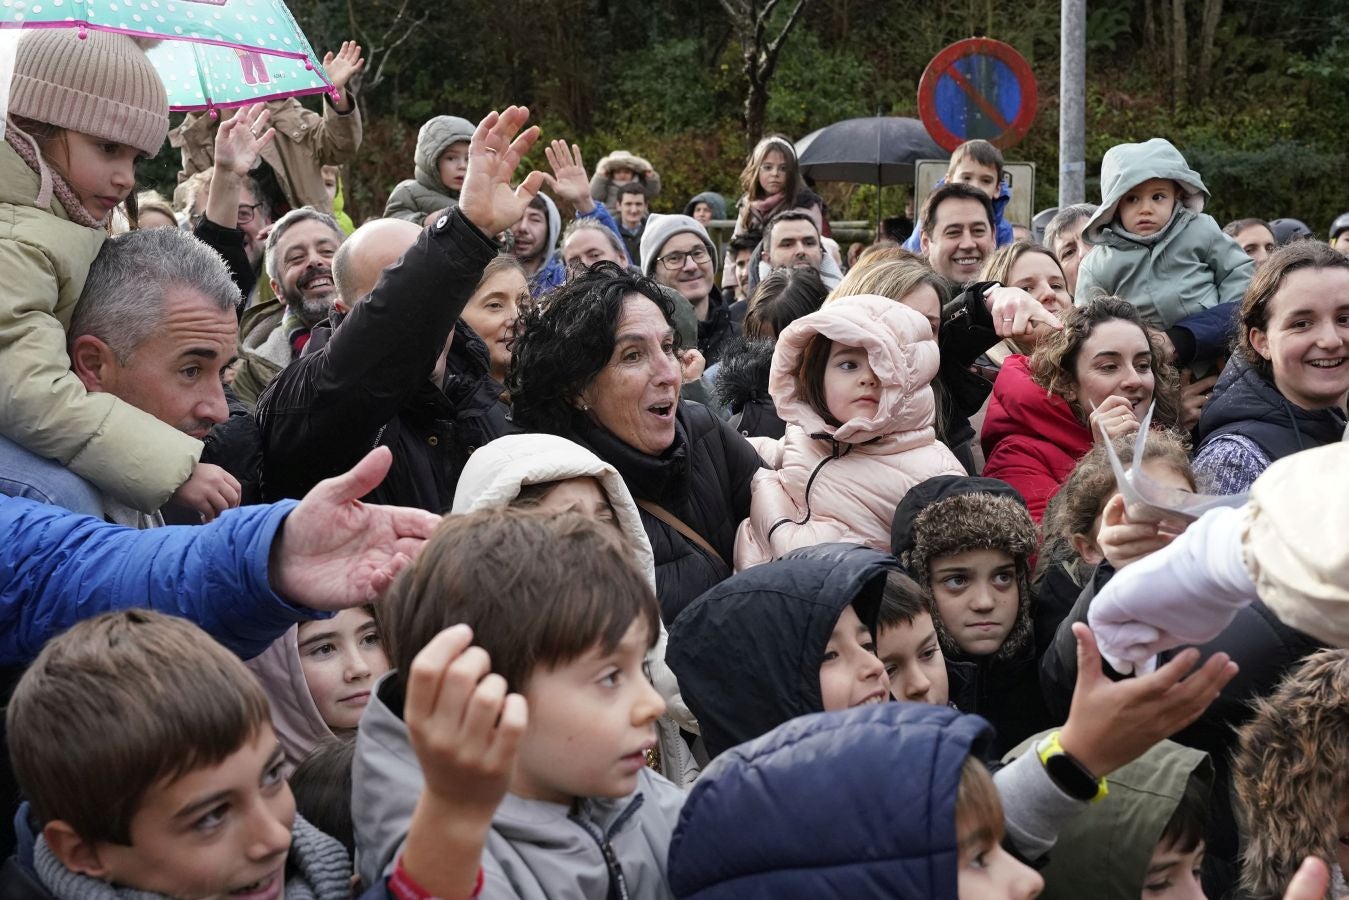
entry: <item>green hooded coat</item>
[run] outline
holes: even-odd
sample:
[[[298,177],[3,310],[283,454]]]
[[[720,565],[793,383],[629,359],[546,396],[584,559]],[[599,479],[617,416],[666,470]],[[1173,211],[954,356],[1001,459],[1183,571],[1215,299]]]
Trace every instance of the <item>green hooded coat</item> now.
[[[458,192],[448,189],[441,180],[438,167],[441,155],[455,142],[470,142],[476,127],[466,119],[453,116],[437,116],[425,122],[419,131],[415,152],[415,178],[399,182],[387,201],[384,216],[412,221],[420,226],[428,214],[458,205]]]
[[[1177,149],[1167,139],[1155,138],[1141,144],[1119,144],[1106,152],[1102,165],[1102,204],[1084,227],[1083,236],[1095,248],[1082,260],[1075,297],[1079,305],[1099,295],[1118,295],[1136,307],[1147,324],[1167,330],[1182,319],[1223,303],[1241,300],[1255,270],[1254,263],[1211,217],[1201,212],[1210,196],[1198,173],[1189,167]],[[1180,186],[1180,196],[1170,221],[1158,232],[1144,237],[1125,231],[1116,214],[1120,199],[1132,188],[1150,179],[1170,179]]]
[[[1144,755],[1107,776],[1109,794],[1060,827],[1058,841],[1048,855],[1048,863],[1042,870],[1046,885],[1040,900],[1066,900],[1089,897],[1095,900],[1137,900],[1143,893],[1148,864],[1193,775],[1201,780],[1205,794],[1211,790],[1214,774],[1208,754],[1167,740],[1154,745]],[[1004,763],[1035,750],[1035,745],[1047,735],[1048,731],[1028,739],[1006,755]]]

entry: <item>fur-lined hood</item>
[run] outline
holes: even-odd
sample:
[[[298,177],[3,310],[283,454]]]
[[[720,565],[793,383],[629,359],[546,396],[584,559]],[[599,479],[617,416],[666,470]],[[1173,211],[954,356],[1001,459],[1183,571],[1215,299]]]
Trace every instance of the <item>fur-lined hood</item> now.
[[[733,412],[739,412],[746,404],[757,401],[771,401],[768,386],[774,351],[774,341],[737,335],[726,347],[716,373],[715,392],[719,401]]]
[[[1007,552],[1016,563],[1019,603],[1016,623],[993,657],[999,660],[1014,658],[1032,637],[1032,596],[1028,564],[1036,549],[1036,530],[1022,497],[1009,485],[996,479],[946,475],[926,480],[908,492],[896,509],[891,532],[892,552],[931,598],[930,567],[931,558],[981,549],[995,549]],[[965,657],[945,628],[934,602],[931,616],[945,655],[957,659]]]
[[[1242,829],[1241,895],[1256,900],[1278,900],[1304,857],[1312,853],[1331,865],[1334,872],[1339,836],[1337,821],[1342,800],[1349,795],[1349,650],[1328,650],[1313,654],[1289,674],[1270,696],[1254,700],[1254,717],[1240,730],[1233,760],[1233,782]],[[1343,884],[1343,873],[1338,873],[1337,881]]]

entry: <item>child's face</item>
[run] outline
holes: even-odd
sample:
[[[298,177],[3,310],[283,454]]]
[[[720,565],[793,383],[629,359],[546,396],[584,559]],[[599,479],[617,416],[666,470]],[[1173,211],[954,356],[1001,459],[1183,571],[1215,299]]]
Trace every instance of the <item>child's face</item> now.
[[[333,618],[302,623],[298,628],[297,640],[302,669],[313,700],[325,723],[335,732],[355,729],[368,703],[374,682],[390,668],[373,616],[365,607],[341,610]]]
[[[438,161],[438,175],[443,185],[448,189],[457,191],[462,188],[468,167],[469,143],[465,141],[455,141],[441,155]]]
[[[1168,179],[1149,179],[1126,192],[1119,202],[1117,213],[1125,230],[1141,236],[1147,236],[1158,232],[1169,222],[1176,203],[1176,183]]]
[[[1200,868],[1205,848],[1201,840],[1190,852],[1183,851],[1170,844],[1162,844],[1157,846],[1149,862],[1145,875],[1141,900],[1206,900],[1200,880]]]
[[[871,367],[865,350],[835,342],[831,346],[823,380],[823,389],[825,404],[830,414],[841,424],[855,418],[875,418],[881,397],[881,386]]]
[[[1065,394],[1066,398],[1076,403],[1086,416],[1112,396],[1122,396],[1131,403],[1135,416],[1141,421],[1152,401],[1155,384],[1155,374],[1152,369],[1152,351],[1147,335],[1138,324],[1127,320],[1113,319],[1097,324],[1080,348],[1074,366],[1075,386]]]
[[[885,679],[885,668],[878,657],[869,632],[852,607],[848,605],[839,617],[825,650],[820,669],[821,692],[824,711],[842,710],[865,704],[888,702],[891,698]]]
[[[263,723],[255,737],[217,765],[199,767],[170,782],[159,784],[147,790],[130,824],[132,845],[98,844],[91,850],[95,865],[67,865],[77,871],[125,887],[177,897],[203,898],[245,895],[250,900],[274,900],[281,897],[295,811],[294,798],[282,774],[283,753],[270,725]]]
[[[66,129],[60,137],[50,142],[46,150],[49,160],[68,183],[83,206],[94,219],[102,222],[120,202],[125,200],[135,186],[135,165],[145,155],[137,148]]]
[[[930,586],[938,612],[948,632],[962,651],[973,656],[991,655],[999,649],[1016,622],[1019,605],[1018,579],[1014,559],[1004,551],[992,549],[978,549],[948,556],[934,557],[930,564]]]
[[[1043,878],[1039,873],[1014,858],[996,841],[986,835],[977,835],[972,838],[962,835],[959,839],[959,850],[957,886],[959,900],[1028,900],[1039,895],[1044,886]]]
[[[997,198],[1000,188],[1000,176],[998,171],[995,167],[982,164],[971,158],[967,157],[960,161],[954,171],[948,179],[949,183],[965,183],[982,191],[991,199]]]
[[[713,220],[713,211],[710,205],[703,202],[696,204],[692,212],[692,218],[705,225]]]
[[[652,638],[644,622],[635,620],[613,652],[604,654],[598,646],[576,659],[552,669],[536,668],[523,692],[529,707],[529,723],[521,742],[510,789],[516,796],[564,804],[583,797],[625,797],[636,788],[639,773],[646,763],[645,752],[656,745],[655,721],[665,712],[665,703],[647,679],[643,664]]]
[[[629,183],[633,181],[637,178],[637,174],[632,168],[615,168],[610,171],[610,178],[611,182],[617,185],[621,185]]]
[[[336,166],[324,166],[321,171],[325,191],[331,203],[336,196],[338,185],[338,170]]]
[[[923,612],[915,616],[912,622],[878,630],[877,649],[888,679],[891,693],[896,699],[944,706],[948,701],[948,682],[944,659],[930,614]]]
[[[787,176],[787,165],[785,155],[780,150],[770,150],[764,156],[759,168],[759,183],[765,194],[770,195],[778,193],[784,189]]]

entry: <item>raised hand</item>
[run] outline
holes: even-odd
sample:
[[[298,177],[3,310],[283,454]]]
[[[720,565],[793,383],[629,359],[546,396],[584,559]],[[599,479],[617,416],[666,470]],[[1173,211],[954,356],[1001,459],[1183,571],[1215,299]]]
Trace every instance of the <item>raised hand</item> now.
[[[529,151],[539,136],[539,127],[533,126],[521,132],[529,114],[526,107],[512,106],[501,112],[490,112],[478,125],[470,142],[469,165],[461,191],[459,207],[465,217],[485,234],[493,235],[506,230],[522,218],[526,209],[546,181],[545,173],[531,171],[517,187],[512,187],[511,180],[521,160]]]
[[[257,103],[241,110],[229,120],[220,125],[215,138],[214,165],[217,176],[223,171],[227,171],[241,178],[247,175],[255,165],[261,152],[275,137],[275,129],[267,127],[271,115],[265,103]]]
[[[1061,742],[1065,750],[1100,778],[1144,754],[1150,747],[1194,722],[1235,675],[1239,667],[1224,653],[1215,653],[1196,671],[1192,671],[1199,659],[1199,651],[1188,647],[1160,669],[1144,676],[1114,682],[1103,673],[1095,636],[1085,623],[1075,623],[1071,628],[1078,641],[1076,682],[1068,719],[1061,732]]]
[[[528,713],[524,697],[508,692],[504,678],[491,672],[488,653],[471,645],[472,633],[468,625],[456,625],[441,632],[417,654],[408,673],[404,717],[426,783],[410,823],[402,860],[405,871],[432,895],[442,897],[473,896],[482,853],[494,812],[509,786],[518,746],[527,725]]]
[[[365,61],[361,56],[361,47],[356,41],[344,41],[336,54],[329,52],[324,55],[323,66],[335,90],[341,95],[351,78],[364,69]]]
[[[271,550],[269,570],[274,590],[290,602],[318,610],[333,611],[371,602],[390,585],[398,573],[415,557],[440,523],[440,517],[423,510],[361,503],[360,499],[380,484],[392,463],[392,454],[385,446],[373,449],[348,473],[319,482],[288,516]]]
[[[1139,521],[1131,519],[1127,512],[1123,494],[1115,494],[1107,503],[1102,512],[1102,524],[1096,539],[1106,559],[1117,571],[1161,549],[1171,543],[1184,528],[1183,523],[1172,523],[1157,521]]]
[[[569,201],[580,213],[590,213],[594,207],[594,201],[590,193],[590,187],[579,146],[574,144],[569,147],[565,141],[555,140],[545,148],[545,154],[553,173],[547,180],[559,196]]]
[[[985,294],[984,301],[992,317],[996,334],[1004,339],[1028,336],[1040,325],[1058,331],[1063,327],[1059,319],[1047,310],[1027,292],[1018,288],[1001,286],[989,289]]]

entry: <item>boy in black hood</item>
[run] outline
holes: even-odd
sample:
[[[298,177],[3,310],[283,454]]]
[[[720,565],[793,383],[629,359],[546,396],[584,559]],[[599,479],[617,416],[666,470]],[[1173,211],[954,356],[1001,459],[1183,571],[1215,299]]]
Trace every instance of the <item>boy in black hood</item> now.
[[[1035,528],[1021,496],[1005,482],[994,479],[942,475],[920,483],[906,495],[896,511],[892,527],[892,550],[930,598],[933,622],[947,662],[950,699],[962,711],[980,714],[995,724],[997,752],[1002,753],[1052,723],[1040,692],[1032,622],[1033,597],[1029,580],[1030,560],[1036,549]]]
[[[666,659],[679,681],[685,699],[698,721],[711,758],[801,715],[891,699],[882,663],[875,655],[871,632],[887,574],[895,569],[895,560],[888,554],[851,544],[824,544],[798,551],[783,559],[741,572],[704,593],[683,610],[670,627]]]

